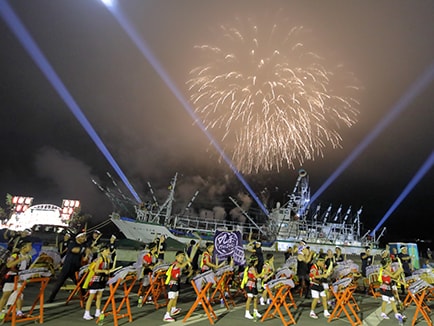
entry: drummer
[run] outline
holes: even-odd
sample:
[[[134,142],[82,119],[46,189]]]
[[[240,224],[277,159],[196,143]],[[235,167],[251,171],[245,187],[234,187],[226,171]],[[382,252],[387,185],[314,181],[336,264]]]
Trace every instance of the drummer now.
[[[327,307],[326,291],[324,289],[327,283],[327,279],[330,275],[325,265],[325,257],[320,255],[317,259],[316,263],[311,266],[309,274],[311,289],[311,293],[312,299],[310,315],[311,318],[318,319],[318,317],[315,312],[316,306],[320,297],[323,307],[324,311],[323,313],[325,318],[331,317]]]
[[[214,270],[220,267],[222,267],[214,263],[213,259],[214,247],[214,243],[212,242],[207,242],[206,245],[206,249],[204,253],[202,255],[200,266],[201,269],[201,273],[208,271],[212,269]]]
[[[0,300],[0,323],[4,320],[6,311],[2,310],[9,304],[11,304],[16,301],[16,306],[17,308],[16,313],[17,317],[23,317],[22,306],[23,295],[16,300],[16,297],[18,290],[14,290],[15,286],[15,281],[14,279],[18,272],[28,269],[30,267],[31,259],[32,243],[28,241],[23,241],[17,244],[17,247],[20,251],[12,254],[7,260],[6,265],[9,270],[6,274],[5,277],[2,296]]]
[[[263,316],[258,312],[258,296],[257,281],[262,275],[258,274],[256,267],[258,263],[258,258],[254,254],[250,256],[248,264],[244,272],[243,279],[240,287],[245,289],[247,296],[246,306],[245,313],[245,318],[250,319],[255,319]],[[250,310],[250,306],[253,298],[253,316],[251,315]]]
[[[274,256],[271,252],[266,255],[266,259],[263,266],[261,275],[262,279],[262,293],[260,299],[260,305],[270,304],[272,300],[268,299],[267,300],[268,294],[265,288],[266,283],[271,280],[274,276],[275,272],[274,263]]]
[[[381,283],[380,290],[381,295],[382,293],[381,318],[384,319],[390,319],[386,313],[386,307],[389,302],[392,308],[392,309],[395,314],[395,318],[401,321],[406,317],[398,312],[393,291],[396,291],[396,282],[399,278],[401,273],[403,272],[402,268],[398,268],[397,270],[393,270],[390,258],[385,258],[381,260],[382,267],[380,270]]]
[[[167,293],[169,301],[167,305],[167,310],[162,321],[171,322],[175,321],[174,316],[178,315],[181,311],[181,309],[176,307],[179,294],[180,283],[180,279],[182,274],[182,269],[192,262],[189,257],[186,257],[183,251],[178,251],[175,256],[175,260],[168,269],[166,273],[167,276],[166,281]]]
[[[155,243],[151,243],[148,248],[150,250],[144,254],[142,258],[143,276],[142,286],[138,293],[138,307],[141,307],[143,303],[143,298],[142,294],[147,292],[150,284],[150,274],[152,273],[152,269],[156,266],[158,257],[158,245]],[[152,297],[148,297],[148,301],[152,303]]]
[[[224,262],[220,265],[216,264],[213,260],[214,247],[214,243],[212,242],[207,242],[206,245],[206,249],[203,253],[202,255],[200,264],[201,272],[202,273],[212,270],[215,270],[222,266],[225,262]],[[207,296],[207,300],[211,299],[210,298],[210,294],[208,290]]]

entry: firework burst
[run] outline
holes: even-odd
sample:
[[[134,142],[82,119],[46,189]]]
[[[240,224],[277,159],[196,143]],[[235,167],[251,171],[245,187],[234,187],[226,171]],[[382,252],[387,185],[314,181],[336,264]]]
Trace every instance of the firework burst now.
[[[358,103],[351,94],[358,88],[347,84],[346,76],[339,67],[329,70],[323,65],[324,59],[306,48],[302,37],[305,33],[303,27],[294,27],[281,33],[276,24],[261,31],[258,25],[250,22],[244,26],[237,27],[220,26],[221,38],[217,42],[218,46],[206,45],[197,46],[203,56],[204,64],[193,69],[187,82],[190,93],[190,100],[197,114],[207,129],[222,130],[220,136],[226,150],[231,152],[233,162],[242,173],[249,173],[263,171],[279,170],[285,165],[294,168],[297,163],[301,165],[306,160],[313,160],[317,157],[323,157],[325,147],[330,145],[334,148],[341,147],[341,137],[338,131],[342,125],[349,127],[356,123]]]

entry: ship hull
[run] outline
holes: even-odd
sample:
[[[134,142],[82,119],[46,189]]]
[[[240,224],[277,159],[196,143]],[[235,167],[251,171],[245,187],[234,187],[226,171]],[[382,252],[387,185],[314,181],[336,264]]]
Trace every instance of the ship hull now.
[[[148,243],[163,235],[184,245],[189,243],[193,239],[197,240],[197,236],[193,235],[194,229],[189,233],[183,233],[172,230],[163,225],[145,222],[139,222],[132,219],[126,219],[112,218],[111,220],[123,235],[128,239]],[[325,252],[329,249],[335,250],[336,246],[340,246],[344,254],[357,255],[364,251],[365,246],[361,244],[355,244],[335,243],[327,240],[325,241],[319,241],[315,242],[305,241],[307,246],[318,253],[321,249]],[[301,239],[287,239],[278,237],[273,243],[263,243],[263,249],[268,250],[284,252],[288,247],[292,247],[299,244]],[[380,249],[372,248],[371,251],[374,255],[380,254]],[[212,236],[208,235],[204,240],[212,241]]]

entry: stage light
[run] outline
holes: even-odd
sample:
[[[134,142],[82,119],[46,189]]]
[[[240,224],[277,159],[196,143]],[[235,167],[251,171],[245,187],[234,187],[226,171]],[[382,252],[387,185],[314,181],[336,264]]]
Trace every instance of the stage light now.
[[[62,202],[61,212],[61,216],[63,220],[70,220],[70,219],[74,212],[78,211],[78,210],[80,207],[80,201],[78,200],[72,200],[64,199]]]
[[[13,212],[17,214],[25,212],[31,205],[33,201],[33,197],[17,196],[13,196],[12,199],[13,208]]]

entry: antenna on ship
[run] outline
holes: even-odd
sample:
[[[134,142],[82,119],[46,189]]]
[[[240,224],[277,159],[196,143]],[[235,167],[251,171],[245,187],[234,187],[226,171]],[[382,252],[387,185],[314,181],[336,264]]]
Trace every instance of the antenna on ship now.
[[[321,204],[318,204],[316,208],[315,214],[314,215],[312,219],[316,222],[318,216],[321,208]]]
[[[386,230],[386,227],[384,227],[381,232],[377,238],[374,238],[374,242],[377,243],[384,234]]]
[[[357,230],[357,236],[361,237],[360,236],[360,216],[362,212],[363,208],[363,206],[362,205],[358,211],[357,210],[356,216],[353,222],[353,224],[356,224]],[[365,234],[364,238],[366,236]],[[370,233],[370,230],[369,231]]]
[[[255,222],[247,213],[236,201],[235,199],[230,196],[229,197],[229,198],[240,210],[243,215],[256,227],[259,232],[266,236],[268,235],[255,223]]]
[[[361,240],[367,239],[366,238],[369,234],[371,232],[370,228],[361,238]]]
[[[327,220],[332,208],[332,205],[330,204],[326,211],[324,215],[323,222],[324,226],[327,222]]]
[[[345,224],[351,212],[351,207],[350,205],[346,212],[344,217],[343,221]]]
[[[153,200],[153,205],[155,205],[155,207],[158,207],[159,205],[158,201],[156,197],[150,182],[148,180],[147,184],[151,194],[151,196]]]
[[[192,198],[191,198],[189,202],[183,211],[181,215],[184,215],[185,213],[190,211],[190,207],[191,207],[194,201],[198,195],[199,194],[199,190],[197,190],[194,194]]]
[[[130,212],[133,208],[135,204],[135,201],[127,196],[124,195],[117,185],[117,184],[107,171],[107,174],[111,180],[113,185],[117,188],[118,194],[112,191],[110,188],[101,186],[96,180],[92,179],[91,180],[98,188],[102,192],[107,196],[112,204],[115,211]]]
[[[168,188],[169,190],[169,194],[167,198],[164,203],[160,206],[159,207],[158,212],[153,216],[153,220],[152,222],[161,224],[162,225],[166,225],[170,219],[172,212],[172,205],[174,200],[174,196],[178,173],[175,173],[174,177],[172,179]]]
[[[338,218],[339,219],[342,208],[342,204],[341,204],[336,212],[335,216],[333,220],[335,222],[337,222]]]

